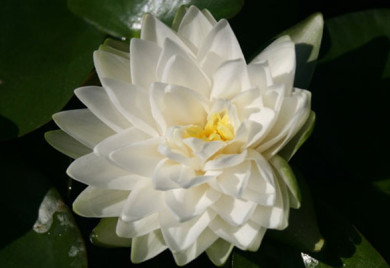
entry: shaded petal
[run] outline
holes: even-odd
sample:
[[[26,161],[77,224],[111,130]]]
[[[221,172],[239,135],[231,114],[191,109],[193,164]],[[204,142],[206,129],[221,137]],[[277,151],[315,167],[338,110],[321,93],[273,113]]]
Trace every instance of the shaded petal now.
[[[272,43],[258,55],[253,59],[251,63],[260,63],[265,61],[269,61],[268,62],[273,79],[275,83],[281,83],[285,84],[288,92],[290,92],[292,88],[295,74],[296,61],[295,54],[295,47],[294,42],[292,42],[289,36],[282,36],[276,40]]]
[[[111,101],[108,96],[105,90],[101,87],[91,86],[83,87],[75,89],[75,95],[88,107],[90,111],[111,128],[115,131],[118,132],[131,126],[130,122],[119,112],[115,106]]]
[[[224,18],[217,23],[209,33],[198,52],[198,60],[201,64],[204,71],[211,77],[220,64],[225,61],[239,59],[244,59],[241,49],[237,40],[228,22]]]
[[[165,202],[172,213],[174,214],[178,221],[182,222],[187,221],[201,214],[212,204],[220,197],[220,193],[214,190],[203,184],[189,189],[176,189],[164,192],[164,196]]]
[[[178,35],[183,38],[187,40],[198,50],[205,38],[211,30],[215,24],[215,22],[213,23],[195,6],[190,6],[181,21],[178,31]]]
[[[129,59],[110,52],[101,50],[98,50],[93,53],[94,65],[100,79],[101,80],[105,78],[109,78],[119,80],[127,83],[131,83],[130,70],[130,63]]]
[[[201,163],[203,163],[221,149],[225,146],[225,143],[221,141],[206,141],[196,138],[187,138],[182,141],[191,149],[193,154],[199,159]]]
[[[49,131],[45,133],[45,138],[47,142],[57,150],[66,155],[74,159],[78,158],[79,157],[92,152],[92,150],[84,145],[61,130],[52,130],[54,131]]]
[[[211,211],[205,211],[203,214],[188,221],[184,222],[179,222],[169,213],[160,214],[161,229],[166,243],[171,251],[182,251],[186,249],[196,242],[202,232],[206,229],[209,224],[215,217],[215,213]]]
[[[108,189],[125,190],[131,190],[138,181],[142,179],[142,177],[135,175],[129,174],[129,172],[120,168],[107,160],[103,157],[99,157],[93,153],[90,153],[79,158],[72,162],[72,163],[67,170],[67,174],[72,178],[76,180],[91,186],[96,187]]]
[[[157,136],[158,135],[156,123],[152,115],[150,105],[149,99],[148,92],[136,86],[131,84],[127,84],[117,80],[108,79],[104,79],[102,82],[106,91],[109,96],[111,100],[120,112],[131,122],[133,126],[153,136]]]
[[[247,151],[247,150],[244,151],[238,154],[220,154],[214,159],[207,162],[206,163],[204,167],[204,170],[216,170],[223,169],[235,166],[241,163],[246,159]]]
[[[232,60],[223,62],[218,68],[213,76],[213,86],[211,92],[211,99],[231,99],[239,93],[250,88],[249,76],[248,75],[246,63],[243,59]]]
[[[90,148],[92,148],[101,141],[106,138],[114,134],[115,132],[96,117],[92,112],[87,109],[79,109],[77,110],[73,110],[60,112],[53,115],[53,119],[60,128],[65,132],[83,144]]]
[[[255,223],[250,221],[240,226],[233,226],[226,223],[221,217],[217,217],[210,223],[209,228],[216,234],[220,237],[228,242],[233,244],[240,249],[245,250],[255,241],[258,235],[264,235],[266,229],[261,227]]]
[[[159,218],[159,214],[157,212],[139,220],[135,221],[130,221],[130,222],[122,220],[123,219],[119,218],[118,221],[116,228],[116,232],[119,236],[123,237],[132,238],[142,236],[160,228]]]
[[[256,87],[261,90],[265,90],[268,86],[270,86],[274,84],[270,69],[267,61],[264,62],[252,63],[249,64],[247,68],[252,87]]]
[[[130,59],[131,69],[131,75],[133,84],[141,87],[146,91],[153,82],[157,81],[156,70],[159,57],[160,57],[161,49],[159,46],[152,42],[147,41],[136,38],[132,38],[130,42],[130,51],[131,55]]]
[[[140,186],[131,192],[125,204],[121,215],[121,219],[128,222],[132,221],[136,221],[146,217],[162,210],[165,208],[162,192],[154,190],[151,183],[140,183]]]
[[[118,220],[118,218],[102,218],[97,226],[93,230],[90,236],[90,240],[94,245],[114,247],[130,247],[132,242],[131,239],[118,236],[116,232],[116,228]]]
[[[140,263],[152,258],[159,254],[167,248],[165,244],[164,239],[160,230],[156,230],[148,234],[132,239],[131,252],[131,261],[134,263]]]
[[[247,222],[247,221],[252,215],[256,207],[256,203],[250,201],[246,201],[234,198],[227,195],[222,195],[211,207],[218,215],[230,225],[239,226]]]
[[[151,178],[158,163],[163,157],[158,151],[158,146],[161,142],[161,138],[151,138],[119,149],[113,152],[109,155],[110,159],[123,168],[133,173],[143,176]]]
[[[223,265],[227,260],[234,247],[234,245],[220,238],[219,237],[207,250],[206,248],[206,253],[209,258],[213,263],[214,265],[219,266]]]
[[[127,198],[129,195],[129,191],[121,190],[115,190],[101,189],[90,186],[88,186],[76,199],[73,204],[73,208],[74,212],[81,216],[86,217],[118,217],[121,213],[123,207]]]
[[[200,235],[196,241],[188,248],[182,251],[173,252],[173,254],[175,261],[177,265],[184,265],[190,262],[196,258],[202,253],[211,245],[213,244],[218,237],[208,228],[206,228]]]
[[[195,124],[198,125],[203,125],[206,118],[206,112],[204,107],[206,106],[207,102],[205,98],[195,91],[184,87],[173,85],[169,85],[161,83],[154,83],[150,90],[150,99],[153,115],[160,126],[160,128],[164,133],[168,126],[187,125]]]

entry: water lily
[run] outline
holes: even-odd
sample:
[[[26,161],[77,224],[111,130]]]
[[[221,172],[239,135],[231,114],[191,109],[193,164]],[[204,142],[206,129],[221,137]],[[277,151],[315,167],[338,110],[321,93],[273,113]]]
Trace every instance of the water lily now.
[[[302,127],[310,118],[310,92],[293,87],[296,63],[294,45],[288,36],[279,37],[247,65],[236,38],[227,21],[223,19],[217,22],[207,10],[199,10],[193,6],[188,8],[173,30],[151,15],[146,15],[142,21],[141,39],[131,39],[129,53],[109,42],[94,53],[94,64],[103,87],[93,86],[77,88],[74,93],[88,108],[57,113],[53,117],[61,130],[46,136],[53,146],[75,159],[67,171],[70,177],[89,186],[75,200],[73,207],[76,213],[86,217],[115,218],[115,236],[131,239],[131,260],[137,263],[150,259],[167,249],[171,251],[177,264],[184,265],[205,252],[214,264],[220,265],[225,262],[234,247],[252,251],[257,251],[267,229],[283,229],[287,226],[290,207],[298,208],[300,204],[298,187],[287,162],[296,149],[291,145],[302,132]]]

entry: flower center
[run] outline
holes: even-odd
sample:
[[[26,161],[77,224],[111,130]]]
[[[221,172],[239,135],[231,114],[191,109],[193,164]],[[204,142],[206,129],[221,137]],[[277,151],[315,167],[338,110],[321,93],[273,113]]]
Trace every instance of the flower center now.
[[[232,124],[230,123],[228,115],[224,112],[222,113],[216,113],[212,114],[208,120],[203,128],[198,125],[192,125],[187,128],[183,133],[183,138],[193,137],[201,139],[207,141],[216,141],[218,140],[223,141],[232,140],[234,137],[234,129]]]

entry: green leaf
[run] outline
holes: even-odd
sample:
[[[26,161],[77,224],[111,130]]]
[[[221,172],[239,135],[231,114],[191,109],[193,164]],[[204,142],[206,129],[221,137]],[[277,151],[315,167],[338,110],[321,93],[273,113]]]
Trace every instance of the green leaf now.
[[[282,157],[287,161],[289,161],[292,157],[308,138],[309,138],[313,131],[315,123],[316,116],[314,112],[312,110],[309,116],[309,117],[305,123],[302,127],[298,132],[278,154]]]
[[[151,13],[167,24],[171,25],[176,12],[181,5],[194,5],[201,9],[207,8],[217,19],[222,18],[229,18],[234,16],[241,8],[243,4],[243,0],[217,0],[213,1],[201,0],[175,1],[145,0],[136,0],[132,1],[118,0],[68,0],[68,5],[72,12],[84,18],[99,29],[108,34],[119,38],[123,37],[127,38],[139,36],[143,14]]]
[[[294,85],[300,88],[308,88],[315,68],[317,58],[318,58],[322,37],[324,21],[321,13],[315,13],[299,23],[285,31],[280,35],[289,35],[295,44],[297,66],[296,71]]]
[[[30,230],[8,244],[0,250],[0,263],[5,267],[43,267],[87,267],[87,261],[84,243],[70,211],[62,201],[57,191],[52,187],[45,196],[40,206],[36,222],[31,226]]]
[[[16,3],[11,0],[4,0],[1,5],[0,14],[0,31],[2,36],[0,43],[0,125],[1,132],[0,140],[21,136],[37,128],[50,121],[52,114],[62,109],[72,96],[74,88],[81,85],[93,68],[92,53],[103,40],[103,35],[68,11],[65,0],[55,0],[51,1],[39,0],[23,0]]]
[[[131,243],[131,239],[127,238],[119,237],[116,232],[116,226],[119,218],[105,218],[100,220],[99,224],[95,227],[90,236],[91,242],[97,246],[110,247],[130,247]]]

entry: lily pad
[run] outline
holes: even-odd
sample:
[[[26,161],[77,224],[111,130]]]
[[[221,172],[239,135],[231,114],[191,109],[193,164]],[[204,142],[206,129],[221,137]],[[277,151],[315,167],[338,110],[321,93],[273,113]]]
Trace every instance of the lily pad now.
[[[50,121],[52,114],[62,109],[72,96],[74,88],[81,85],[93,68],[92,53],[99,45],[103,41],[104,35],[71,13],[67,8],[65,0],[55,0],[51,1],[39,0],[21,0],[16,4],[11,0],[5,0],[1,2],[0,17],[0,31],[2,36],[0,43],[0,125],[1,132],[0,140],[21,136],[37,128]]]
[[[68,0],[68,4],[71,11],[83,18],[104,32],[108,34],[119,38],[123,37],[128,38],[138,36],[140,31],[142,18],[146,13],[150,13],[156,16],[170,26],[177,10],[183,5],[194,5],[201,9],[207,8],[217,19],[222,18],[229,18],[234,16],[241,8],[243,4],[243,0],[220,0],[216,1],[198,0],[174,1],[146,0],[136,0],[132,1],[118,0]]]

